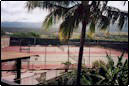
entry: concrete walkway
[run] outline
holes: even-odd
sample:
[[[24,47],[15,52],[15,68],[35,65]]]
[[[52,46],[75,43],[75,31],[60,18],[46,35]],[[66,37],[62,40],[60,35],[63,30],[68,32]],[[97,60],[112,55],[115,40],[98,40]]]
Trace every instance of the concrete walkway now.
[[[62,70],[41,70],[37,71],[28,71],[24,73],[21,74],[21,85],[35,85],[39,83],[37,80],[37,78],[40,78],[41,74],[42,73],[46,72],[46,80],[48,80],[58,76],[62,74],[60,73],[65,71]],[[15,75],[8,75],[10,76],[2,77],[2,78],[9,81],[13,81],[14,82]]]

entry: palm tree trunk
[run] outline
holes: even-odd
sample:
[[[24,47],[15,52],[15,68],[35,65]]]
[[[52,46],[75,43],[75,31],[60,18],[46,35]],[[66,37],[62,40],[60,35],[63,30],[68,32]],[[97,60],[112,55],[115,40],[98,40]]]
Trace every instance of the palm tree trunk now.
[[[84,45],[85,41],[85,37],[86,29],[86,24],[87,24],[85,19],[82,23],[82,29],[80,43],[80,48],[79,52],[78,65],[77,78],[77,85],[80,85],[81,73],[82,64],[83,50]]]
[[[70,57],[69,52],[69,39],[67,43],[68,47],[68,63],[69,61],[69,55]],[[67,38],[70,38],[70,34],[69,32],[69,37]],[[68,66],[68,71],[69,69],[69,64]]]

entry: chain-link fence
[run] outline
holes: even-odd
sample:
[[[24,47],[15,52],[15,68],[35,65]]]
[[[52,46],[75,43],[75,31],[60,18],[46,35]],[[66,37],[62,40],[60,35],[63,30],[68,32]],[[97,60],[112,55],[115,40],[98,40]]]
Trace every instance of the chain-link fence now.
[[[65,71],[64,65],[61,63],[63,63],[69,60],[71,63],[76,65],[76,69],[77,67],[78,60],[79,46],[77,46],[69,45],[69,47],[66,45],[61,47],[55,46],[50,46],[40,47],[42,48],[37,47],[38,50],[36,51],[36,46],[32,48],[31,46],[30,49],[30,53],[35,50],[35,52],[36,52],[40,51],[41,48],[43,56],[38,56],[27,60],[23,60],[22,63],[22,76],[20,80],[22,85],[35,85],[41,82],[42,81],[51,79],[60,75],[61,75],[61,73]],[[120,56],[122,53],[122,51],[126,51],[128,50],[128,43],[119,43],[111,42],[113,43],[101,42],[103,43],[97,42],[90,42],[86,43],[84,48],[83,57],[82,63],[87,66],[92,66],[92,63],[97,60],[102,60],[105,62],[107,62],[106,56],[108,52],[108,55],[112,56],[113,59],[116,63],[117,61],[117,56]],[[2,77],[5,78],[3,79],[10,80],[15,78],[15,73],[13,73],[6,77]],[[6,70],[8,64],[10,67],[12,63],[14,66],[14,63],[9,62],[4,66],[1,68],[5,67]],[[126,59],[128,58],[128,54],[127,52],[124,54],[124,58]],[[60,59],[63,58],[65,59]],[[17,81],[16,79],[15,82]],[[57,49],[59,50],[56,50]]]

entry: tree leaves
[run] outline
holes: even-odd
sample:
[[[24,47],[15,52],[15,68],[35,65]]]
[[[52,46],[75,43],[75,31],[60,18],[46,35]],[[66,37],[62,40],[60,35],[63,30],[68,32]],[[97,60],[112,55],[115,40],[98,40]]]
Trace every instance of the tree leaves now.
[[[124,15],[120,15],[119,20],[118,27],[119,25],[119,30],[121,31],[123,27],[125,20],[125,16]]]
[[[127,58],[125,62],[122,61],[124,55],[124,51],[120,57],[118,57],[118,60],[117,65],[112,65],[111,67],[111,64],[110,64],[111,62],[111,57],[107,56],[109,57],[107,57],[109,61],[108,65],[109,63],[110,65],[108,68],[106,76],[108,81],[106,82],[110,85],[124,85],[128,84],[128,80],[127,82],[128,78],[128,62]]]
[[[78,27],[79,23],[74,22],[76,21],[75,18],[76,20],[75,16],[69,16],[67,17],[66,18],[62,23],[60,26],[59,33],[59,39],[64,42],[68,40],[72,34],[74,29],[76,28],[74,27]]]
[[[59,37],[60,41],[64,42],[68,41],[68,40],[71,36],[74,30],[74,29],[78,28],[80,22],[82,17],[81,16],[78,12],[78,9],[73,9],[71,10],[73,13],[73,15],[69,14],[65,15],[65,19],[64,20],[61,24],[59,30]],[[69,10],[68,9],[68,11],[69,11]],[[77,10],[77,11],[76,12],[76,10]]]
[[[61,18],[63,21],[59,28],[60,28],[59,32],[60,38],[66,40],[70,38],[74,29],[77,28],[79,23],[82,22],[85,17],[90,14],[89,21],[86,22],[91,23],[90,26],[88,34],[89,37],[94,37],[95,27],[98,21],[100,21],[99,28],[103,31],[107,30],[107,29],[111,22],[109,21],[112,21],[113,25],[117,19],[118,20],[119,17],[119,23],[118,25],[120,30],[121,30],[124,24],[125,19],[125,15],[126,17],[128,13],[122,12],[117,8],[108,6],[107,5],[108,2],[106,1],[92,1],[90,5],[89,3],[90,10],[89,13],[81,13],[82,7],[81,7],[83,3],[81,2],[83,1],[28,1],[26,5],[26,8],[27,6],[28,10],[31,10],[37,7],[39,7],[43,9],[46,9],[50,11],[50,13],[46,18],[43,24],[43,25],[46,29],[55,24],[58,23],[58,22]],[[106,16],[102,14],[105,12],[108,14]],[[87,9],[87,7],[86,7],[82,9]],[[68,37],[68,33],[70,36]],[[67,30],[70,29],[72,30]],[[62,38],[61,36],[62,34]],[[69,17],[71,18],[68,18]],[[69,32],[66,32],[67,31]],[[65,36],[67,37],[64,37]]]
[[[62,19],[64,19],[64,16],[68,10],[69,9],[59,8],[57,9],[56,9],[49,13],[49,14],[46,18],[43,23],[43,26],[41,26],[46,28],[44,29],[47,29],[51,27],[53,25],[57,23]]]
[[[108,18],[109,17],[103,16],[102,15],[99,26],[97,27],[100,27],[100,30],[106,30],[109,25],[110,25],[110,22]]]
[[[93,38],[94,37],[95,29],[95,23],[92,21],[90,25],[89,32],[87,34],[89,38]]]
[[[112,57],[108,55],[107,54],[108,62],[110,63],[106,64],[102,62],[99,62],[99,65],[104,65],[102,66],[100,66],[96,68],[91,68],[83,67],[81,75],[82,75],[81,80],[81,85],[127,85],[128,83],[128,59],[126,59],[125,63],[124,61],[121,67],[117,67],[117,65],[113,65],[109,67],[107,65],[111,63]],[[63,74],[54,80],[52,82],[52,80],[48,83],[50,84],[45,84],[47,85],[51,84],[58,85],[76,85],[76,70],[74,70]],[[103,71],[101,71],[104,66],[107,68],[105,68],[105,72],[101,73]],[[125,58],[123,57],[124,53],[123,52],[121,56],[119,57],[121,58]],[[122,61],[123,60],[118,60],[118,63],[121,63]],[[113,61],[114,63],[114,60]]]

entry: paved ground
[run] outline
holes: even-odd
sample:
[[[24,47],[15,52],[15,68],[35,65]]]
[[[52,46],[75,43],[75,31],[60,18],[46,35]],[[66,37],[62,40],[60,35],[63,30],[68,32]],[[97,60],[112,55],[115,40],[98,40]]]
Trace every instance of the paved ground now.
[[[48,80],[54,78],[56,76],[58,76],[62,74],[60,73],[65,71],[63,70],[41,70],[39,71],[28,71],[24,73],[22,73],[21,78],[22,78],[21,81],[21,85],[33,85],[38,84],[38,78],[42,77],[41,76],[41,72],[42,73],[46,72],[46,80]],[[15,74],[12,74],[10,75],[2,78],[9,81],[15,81],[13,79],[15,78]],[[6,73],[5,71],[4,73]]]

